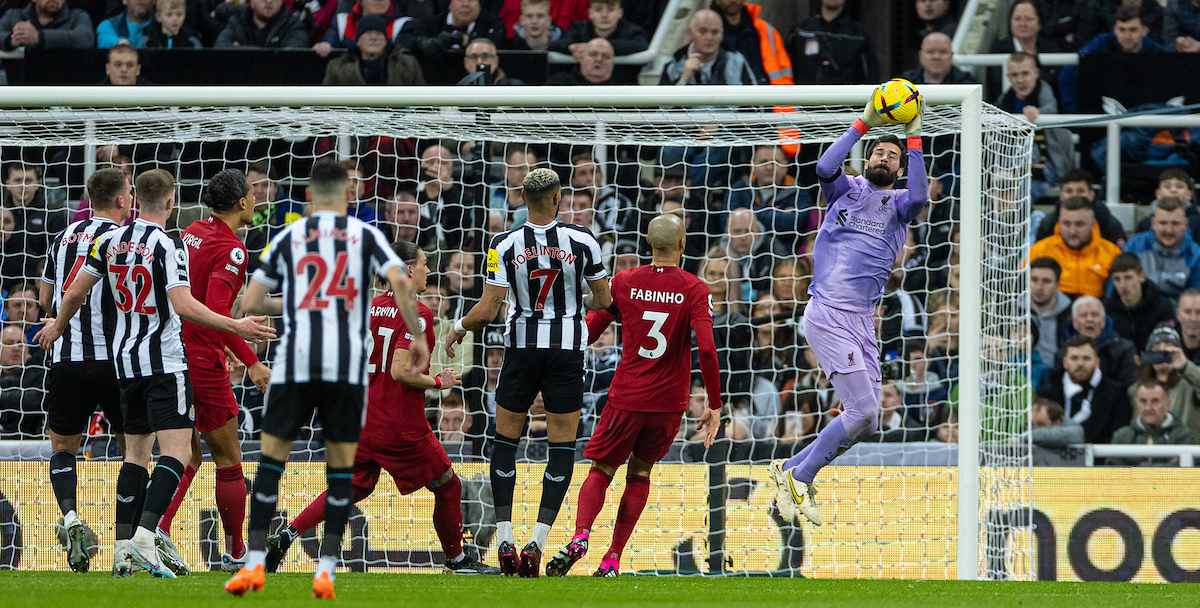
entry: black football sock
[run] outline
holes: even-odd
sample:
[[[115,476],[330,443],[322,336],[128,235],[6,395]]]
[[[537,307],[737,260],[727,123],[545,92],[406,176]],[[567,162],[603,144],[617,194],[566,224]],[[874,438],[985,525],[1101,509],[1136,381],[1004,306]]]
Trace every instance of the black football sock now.
[[[172,501],[185,469],[185,465],[177,459],[167,456],[160,456],[152,474],[150,478],[150,485],[146,492],[145,504],[140,517],[140,526],[154,533],[163,513]]]
[[[116,540],[127,540],[132,538],[135,524],[139,519],[149,477],[149,473],[146,468],[133,463],[124,462],[120,470],[117,481],[117,502],[115,510],[116,522],[115,536]]]
[[[339,557],[341,544],[353,501],[352,467],[327,467],[327,490],[324,513],[325,517],[324,535],[322,540],[321,555]]]
[[[513,497],[515,485],[515,470],[516,454],[519,440],[506,437],[496,433],[493,438],[493,449],[490,464],[490,478],[494,504],[495,518],[497,522],[511,522]]]
[[[537,522],[553,526],[562,503],[571,483],[575,457],[575,442],[549,442],[548,461],[542,482],[543,487]]]
[[[260,459],[260,463],[255,477],[251,499],[248,540],[248,548],[252,551],[265,551],[267,547],[266,539],[268,530],[275,513],[278,497],[279,486],[284,469],[285,462],[263,455]]]
[[[50,460],[50,479],[56,500],[59,504],[60,510],[64,516],[69,512],[76,510],[77,474],[77,455],[73,452],[62,450],[52,453]]]

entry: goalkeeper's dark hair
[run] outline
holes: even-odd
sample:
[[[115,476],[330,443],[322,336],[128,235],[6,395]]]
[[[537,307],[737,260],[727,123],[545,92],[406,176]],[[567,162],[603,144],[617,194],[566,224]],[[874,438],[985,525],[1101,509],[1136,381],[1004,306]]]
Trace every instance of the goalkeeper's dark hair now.
[[[394,251],[406,265],[412,266],[419,261],[421,250],[416,244],[411,242],[402,240],[393,243],[392,247]]]
[[[897,146],[900,151],[900,168],[907,172],[908,162],[908,157],[905,143],[899,138],[891,134],[886,134],[879,137],[868,144],[865,153],[867,159],[869,159],[873,151],[878,145],[886,143]]]
[[[314,163],[310,175],[309,183],[314,193],[325,196],[336,195],[340,189],[344,191],[345,185],[349,178],[347,169],[333,159],[327,157],[318,160]]]
[[[224,212],[233,208],[239,200],[247,196],[250,191],[246,176],[241,170],[231,168],[220,171],[210,180],[202,196],[202,203],[217,212]]]
[[[87,194],[89,198],[91,208],[96,211],[105,211],[112,208],[116,198],[128,181],[124,172],[116,168],[103,168],[95,171],[89,178],[87,184]]]

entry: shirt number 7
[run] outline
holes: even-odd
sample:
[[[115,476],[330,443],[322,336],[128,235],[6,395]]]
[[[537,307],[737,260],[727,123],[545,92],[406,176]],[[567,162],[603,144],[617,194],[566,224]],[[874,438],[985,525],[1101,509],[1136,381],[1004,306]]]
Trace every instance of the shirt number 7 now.
[[[560,270],[554,269],[538,269],[530,272],[531,279],[543,279],[541,284],[540,291],[534,306],[534,310],[543,310],[545,307],[545,302],[552,286],[561,272]]]

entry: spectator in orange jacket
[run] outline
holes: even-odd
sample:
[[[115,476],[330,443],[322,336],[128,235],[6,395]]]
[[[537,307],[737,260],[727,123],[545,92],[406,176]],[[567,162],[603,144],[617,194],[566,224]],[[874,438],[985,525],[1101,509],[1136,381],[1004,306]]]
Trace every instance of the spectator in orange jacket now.
[[[792,62],[785,48],[783,37],[776,29],[760,17],[761,7],[755,4],[749,4],[742,0],[713,0],[711,8],[721,15],[724,29],[724,44],[729,48],[739,52],[746,58],[760,85],[793,85]]]
[[[1099,298],[1103,297],[1110,267],[1113,260],[1121,251],[1117,245],[1102,238],[1097,224],[1092,201],[1082,197],[1074,197],[1063,202],[1054,235],[1035,242],[1029,252],[1029,259],[1036,259],[1043,256],[1054,258],[1062,268],[1060,291],[1071,296],[1090,295]]]

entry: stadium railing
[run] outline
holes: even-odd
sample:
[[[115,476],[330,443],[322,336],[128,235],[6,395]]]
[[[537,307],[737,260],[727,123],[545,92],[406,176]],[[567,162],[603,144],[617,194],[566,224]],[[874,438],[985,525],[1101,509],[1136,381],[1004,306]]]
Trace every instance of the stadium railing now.
[[[1084,450],[1084,465],[1088,467],[1095,467],[1095,457],[1164,458],[1179,457],[1179,467],[1193,467],[1197,456],[1200,456],[1200,445],[1126,445],[1104,444],[1078,444],[1070,447]]]

